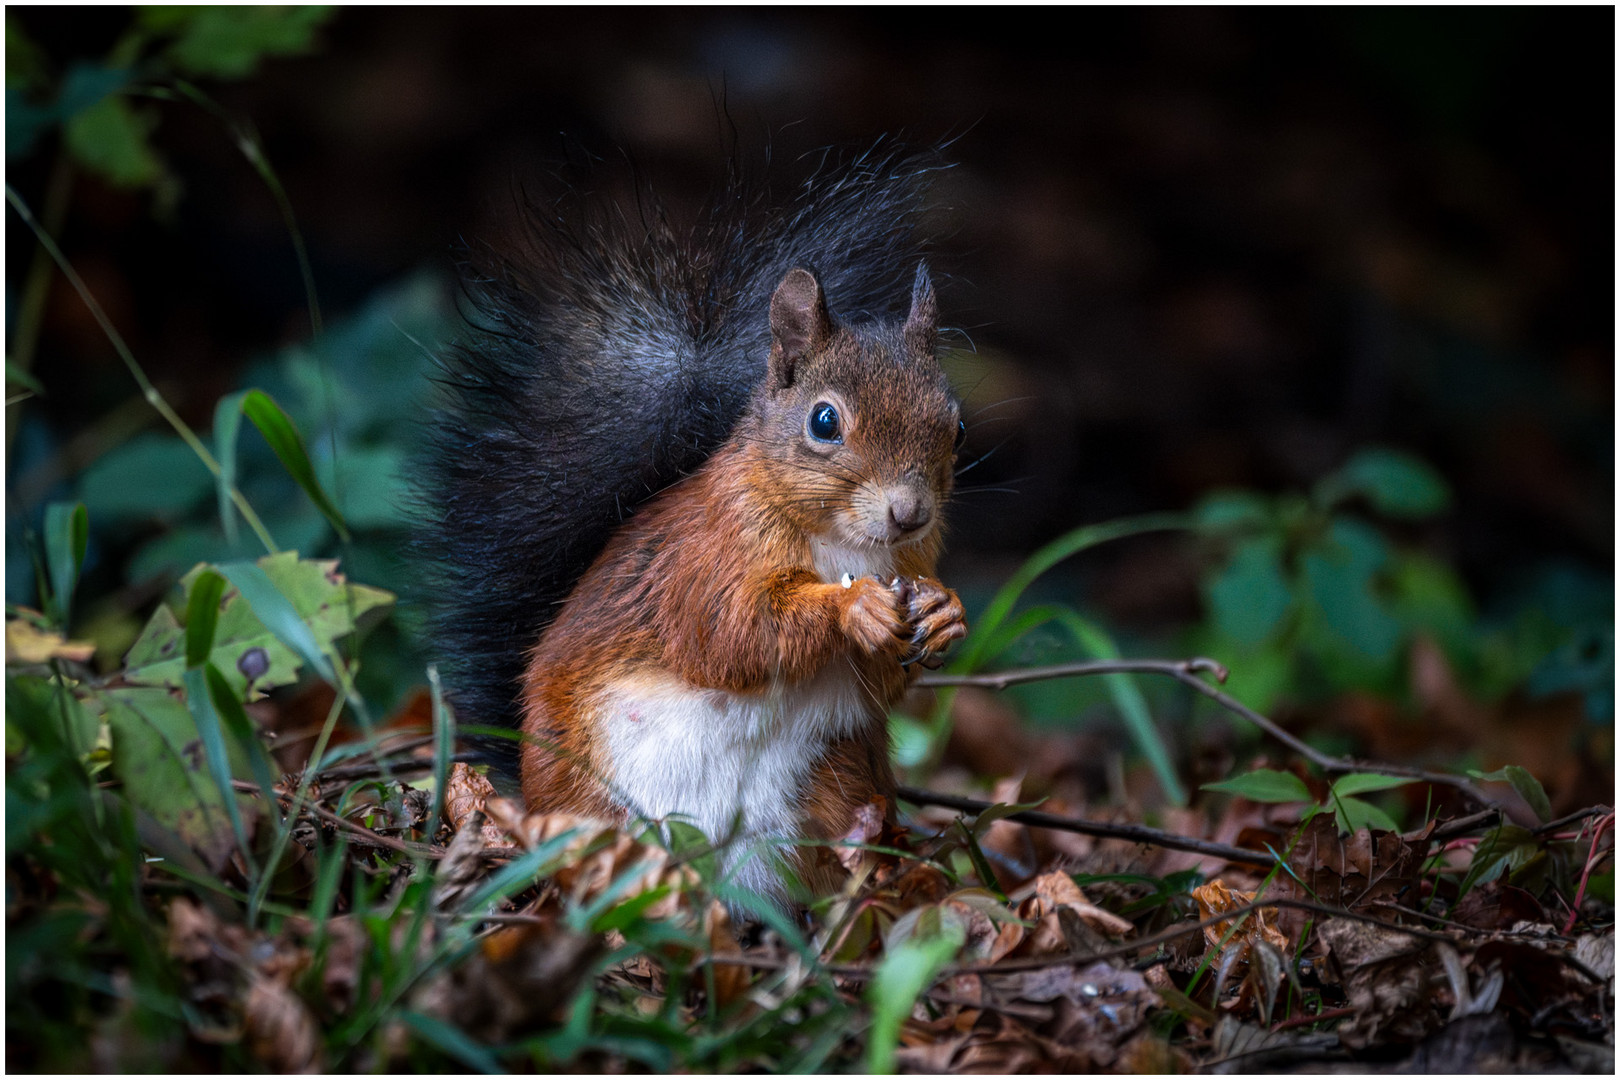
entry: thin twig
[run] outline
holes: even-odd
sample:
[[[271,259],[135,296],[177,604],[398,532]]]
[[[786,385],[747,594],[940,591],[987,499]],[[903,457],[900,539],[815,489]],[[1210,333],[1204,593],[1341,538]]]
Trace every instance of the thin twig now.
[[[1223,858],[1229,861],[1269,867],[1277,862],[1273,854],[1179,835],[1141,825],[1123,824],[1064,817],[1036,811],[1020,811],[1001,818],[1030,826],[1124,840]],[[994,805],[984,801],[903,786],[896,790],[900,798],[918,805],[935,805],[967,813],[981,813]]]
[[[370,844],[408,855],[433,859],[441,859],[446,850],[436,846],[417,844],[385,836],[325,809],[313,800],[304,799],[302,809]],[[235,780],[232,785],[238,790],[256,794],[262,794],[260,787],[252,782]],[[274,793],[275,797],[285,802],[293,802],[295,797],[279,791]]]
[[[1033,667],[1004,672],[965,675],[943,674],[924,674],[917,681],[917,685],[925,687],[950,687],[971,686],[999,690],[1025,683],[1055,678],[1118,673],[1155,673],[1172,675],[1202,671],[1213,673],[1218,681],[1224,682],[1230,673],[1225,667],[1212,659],[1200,657],[1182,661],[1112,659]]]
[[[1054,678],[1123,672],[1156,673],[1171,676],[1245,719],[1327,772],[1342,773],[1365,771],[1454,787],[1483,806],[1494,807],[1500,803],[1465,778],[1452,774],[1432,772],[1408,766],[1333,756],[1319,751],[1259,713],[1199,677],[1200,672],[1210,672],[1223,682],[1228,671],[1215,660],[1201,657],[1184,660],[1093,661],[1025,669],[1017,671],[975,675],[924,675],[917,684],[932,687],[976,686],[1000,689],[1021,683]]]
[[[1530,831],[1537,836],[1556,831],[1562,827],[1579,820],[1605,816],[1613,813],[1613,808],[1609,806],[1600,804],[1579,810],[1552,821],[1536,827]]]
[[[1451,943],[1455,940],[1446,935],[1387,921],[1378,917],[1310,901],[1288,898],[1275,898],[1245,904],[1196,922],[1176,924],[1156,934],[1109,948],[1081,954],[1065,953],[1045,957],[980,964],[950,965],[939,970],[936,980],[962,975],[993,975],[1014,974],[1060,966],[1081,966],[1138,953],[1267,908],[1294,908],[1377,925],[1385,929],[1434,942]],[[694,963],[715,963],[755,967],[765,970],[782,970],[800,959],[786,960],[737,954],[713,954]],[[870,978],[876,970],[874,965],[817,963],[816,968],[827,973],[855,978]]]

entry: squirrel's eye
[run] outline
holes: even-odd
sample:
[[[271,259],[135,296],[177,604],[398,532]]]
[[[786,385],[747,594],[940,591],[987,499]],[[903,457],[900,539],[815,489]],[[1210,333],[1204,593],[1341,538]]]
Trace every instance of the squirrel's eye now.
[[[833,405],[827,402],[819,402],[812,408],[808,423],[808,430],[811,436],[819,441],[833,443],[841,442],[841,423],[838,411]]]
[[[959,421],[955,439],[954,448],[959,452],[965,443],[967,434],[966,430],[965,421]]]

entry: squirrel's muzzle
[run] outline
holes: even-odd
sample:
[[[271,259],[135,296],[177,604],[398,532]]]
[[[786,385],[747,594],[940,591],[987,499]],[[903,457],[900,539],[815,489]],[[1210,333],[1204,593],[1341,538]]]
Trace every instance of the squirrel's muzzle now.
[[[934,516],[934,499],[932,493],[923,488],[907,485],[897,485],[883,489],[884,512],[882,521],[872,523],[882,532],[882,539],[889,543],[895,543],[911,539],[931,523]]]

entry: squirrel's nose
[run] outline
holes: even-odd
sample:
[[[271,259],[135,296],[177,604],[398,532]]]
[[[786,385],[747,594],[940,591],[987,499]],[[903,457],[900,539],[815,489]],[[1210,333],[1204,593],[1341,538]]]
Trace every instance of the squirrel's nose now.
[[[901,490],[890,493],[888,501],[888,515],[892,526],[901,533],[909,533],[917,530],[928,524],[932,515],[932,501],[926,494],[911,490]]]

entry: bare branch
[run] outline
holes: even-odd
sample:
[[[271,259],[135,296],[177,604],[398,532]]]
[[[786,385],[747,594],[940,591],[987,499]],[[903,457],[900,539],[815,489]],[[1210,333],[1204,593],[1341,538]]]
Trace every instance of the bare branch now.
[[[1375,761],[1336,757],[1321,752],[1246,705],[1199,677],[1199,672],[1209,672],[1224,683],[1228,669],[1212,659],[1200,657],[1187,660],[1113,660],[1084,662],[978,675],[923,675],[917,685],[932,687],[975,686],[1000,689],[1026,682],[1063,677],[1116,673],[1157,673],[1174,678],[1240,716],[1329,773],[1372,772],[1454,787],[1484,807],[1499,807],[1501,803],[1464,777]]]
[[[1022,811],[1007,815],[1003,819],[1035,827],[1124,840],[1223,858],[1229,861],[1269,867],[1277,862],[1272,854],[1179,835],[1144,826],[1071,818],[1035,811]],[[900,798],[918,805],[935,805],[967,813],[980,813],[994,805],[980,800],[903,786],[896,789]]]

